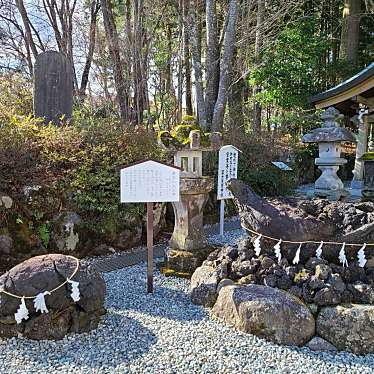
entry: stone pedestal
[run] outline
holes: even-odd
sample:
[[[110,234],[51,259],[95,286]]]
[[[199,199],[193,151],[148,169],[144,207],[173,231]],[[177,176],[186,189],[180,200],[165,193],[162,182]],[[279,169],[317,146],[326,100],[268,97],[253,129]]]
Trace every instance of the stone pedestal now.
[[[348,195],[348,192],[344,189],[344,185],[343,183],[337,174],[340,166],[346,164],[347,160],[341,158],[335,157],[337,158],[316,158],[315,163],[322,172],[321,176],[316,180],[315,185],[315,195],[320,197],[324,197],[333,200],[339,200],[340,198]]]
[[[167,268],[179,272],[192,272],[197,268],[206,257],[207,253],[209,252],[208,243],[204,233],[203,222],[203,210],[208,198],[208,194],[213,188],[213,179],[210,177],[182,177],[180,181],[180,202],[172,202],[175,216],[175,227],[169,244],[170,248],[167,253]]]

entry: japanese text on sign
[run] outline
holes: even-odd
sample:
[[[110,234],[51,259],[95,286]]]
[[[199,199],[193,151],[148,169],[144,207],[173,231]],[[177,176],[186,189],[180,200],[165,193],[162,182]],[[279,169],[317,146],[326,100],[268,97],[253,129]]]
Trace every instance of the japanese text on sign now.
[[[232,193],[227,189],[226,184],[227,181],[234,178],[237,179],[238,154],[239,150],[233,146],[229,145],[221,148],[219,152],[218,180],[218,185],[217,198],[220,200],[233,198]]]
[[[160,163],[155,161],[149,160],[121,169],[121,203],[138,202],[168,202],[179,201],[179,187],[180,169]]]

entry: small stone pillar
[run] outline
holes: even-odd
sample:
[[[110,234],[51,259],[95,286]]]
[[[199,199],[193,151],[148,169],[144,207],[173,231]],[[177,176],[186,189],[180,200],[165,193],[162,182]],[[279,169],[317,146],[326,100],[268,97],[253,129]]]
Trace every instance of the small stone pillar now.
[[[363,171],[364,177],[363,181],[362,194],[364,200],[368,200],[373,201],[374,199],[374,152],[368,152],[364,154],[363,154],[360,160],[363,164]]]
[[[302,141],[305,143],[319,143],[319,157],[315,159],[315,163],[322,172],[321,176],[315,181],[315,195],[321,197],[325,197],[331,200],[338,200],[342,197],[347,196],[348,192],[344,188],[343,183],[337,174],[339,167],[348,161],[340,157],[341,153],[341,144],[344,142],[356,142],[355,136],[348,130],[340,127],[338,121],[342,116],[336,108],[330,107],[321,114],[323,124],[321,128],[315,129],[310,133],[303,136]]]
[[[368,141],[369,125],[365,119],[364,115],[368,113],[368,110],[361,109],[359,115],[357,115],[351,120],[357,123],[358,129],[357,142],[356,155],[355,166],[353,172],[353,178],[351,184],[351,188],[355,188],[360,189],[363,187],[363,183],[364,167],[363,162],[361,158],[367,151],[368,145]]]
[[[210,250],[204,231],[203,224],[203,210],[208,198],[208,194],[214,187],[213,178],[202,175],[202,153],[205,151],[212,151],[212,148],[200,148],[200,131],[191,131],[190,136],[190,147],[176,151],[174,158],[175,165],[182,168],[180,184],[180,202],[172,202],[175,218],[175,224],[173,233],[169,244],[170,248],[167,252],[167,269],[178,272],[191,273],[199,266],[206,257]]]

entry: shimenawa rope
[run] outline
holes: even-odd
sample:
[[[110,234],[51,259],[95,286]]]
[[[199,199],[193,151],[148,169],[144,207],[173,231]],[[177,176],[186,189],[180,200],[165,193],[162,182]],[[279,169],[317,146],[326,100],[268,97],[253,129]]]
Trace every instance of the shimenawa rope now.
[[[73,256],[67,255],[66,257],[73,259],[76,261],[76,267],[74,271],[71,276],[67,278],[64,282],[55,288],[47,292],[52,293],[58,290],[63,287],[75,276],[79,269],[79,259]],[[37,295],[31,296],[22,296],[16,295],[12,293],[0,288],[0,293],[3,293],[9,296],[20,299],[35,299]]]

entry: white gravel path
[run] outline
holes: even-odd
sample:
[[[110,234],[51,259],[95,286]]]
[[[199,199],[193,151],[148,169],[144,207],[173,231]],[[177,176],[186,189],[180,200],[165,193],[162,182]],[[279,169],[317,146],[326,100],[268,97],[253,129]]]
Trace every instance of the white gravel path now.
[[[341,374],[351,373],[368,374],[374,373],[374,354],[361,357],[346,353],[332,355],[325,353],[314,353],[306,348],[284,347],[275,345],[253,336],[239,332],[212,318],[208,310],[192,304],[188,294],[189,281],[184,279],[166,278],[155,271],[155,293],[149,296],[145,291],[146,264],[141,264],[103,275],[107,284],[107,313],[98,329],[88,334],[72,335],[59,342],[44,341],[40,342],[32,341],[21,338],[0,341],[0,374],[10,374],[35,373],[39,374],[66,373],[137,373],[141,374],[202,373],[260,373],[314,373]],[[236,230],[225,233],[225,239],[217,235],[210,237],[211,243],[234,242],[243,235],[243,230]]]
[[[8,374],[17,373],[85,373],[148,373],[152,374],[165,373],[326,373],[374,373],[374,355],[360,357],[345,353],[335,355],[314,353],[305,348],[283,347],[272,344],[253,336],[238,332],[211,318],[208,310],[191,304],[188,294],[189,280],[166,278],[157,272],[155,278],[155,292],[152,296],[145,293],[145,265],[141,264],[104,275],[108,287],[107,302],[108,313],[97,330],[89,334],[70,336],[59,342],[38,342],[22,339],[0,340],[0,373]]]

